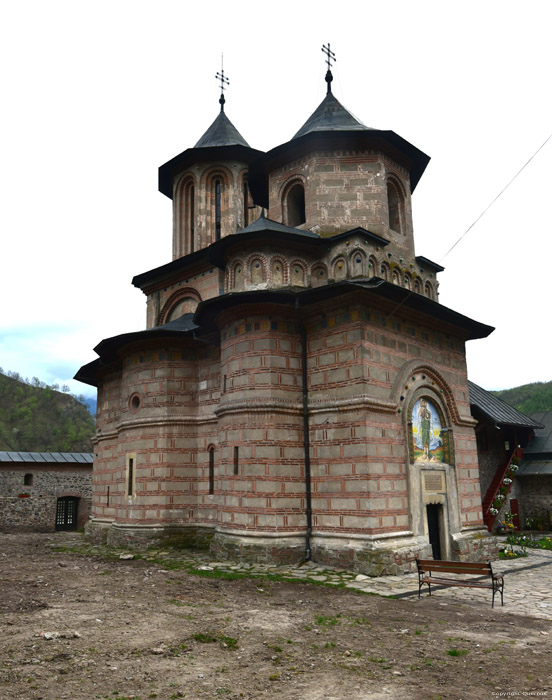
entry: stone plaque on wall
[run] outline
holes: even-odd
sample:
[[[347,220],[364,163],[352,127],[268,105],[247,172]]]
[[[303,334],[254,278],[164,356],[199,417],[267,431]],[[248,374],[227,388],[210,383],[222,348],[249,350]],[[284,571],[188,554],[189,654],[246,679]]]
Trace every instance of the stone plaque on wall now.
[[[423,482],[423,493],[441,493],[445,491],[444,477],[444,473],[440,471],[424,471],[422,476]]]

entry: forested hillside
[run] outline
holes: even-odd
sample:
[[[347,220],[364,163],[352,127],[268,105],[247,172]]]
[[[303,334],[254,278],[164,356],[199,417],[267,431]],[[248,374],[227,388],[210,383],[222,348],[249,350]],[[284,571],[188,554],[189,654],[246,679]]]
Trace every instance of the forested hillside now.
[[[491,392],[526,415],[530,415],[535,412],[540,411],[552,410],[552,381],[533,383],[510,389]]]
[[[95,430],[95,421],[84,404],[80,402],[84,397],[78,398],[67,393],[69,389],[65,386],[61,392],[57,387],[49,387],[35,377],[30,383],[15,373],[4,374],[0,369],[0,450],[5,451],[83,452],[92,452],[91,438]]]

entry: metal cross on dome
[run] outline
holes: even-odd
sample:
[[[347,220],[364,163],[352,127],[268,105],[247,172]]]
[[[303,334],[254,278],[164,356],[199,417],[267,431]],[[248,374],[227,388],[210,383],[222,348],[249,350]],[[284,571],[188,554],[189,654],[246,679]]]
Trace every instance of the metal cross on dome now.
[[[331,70],[331,62],[336,62],[336,58],[335,53],[331,51],[329,41],[327,46],[323,45],[322,50],[326,55],[326,60],[328,72],[329,71]]]
[[[327,72],[325,78],[327,85],[327,92],[329,93],[331,90],[331,83],[333,80],[333,76],[331,70],[332,60],[335,64],[336,60],[335,54],[330,48],[330,43],[328,42],[327,46],[323,45],[322,52],[326,54]]]
[[[224,95],[224,91],[229,83],[229,79],[225,76],[224,72],[223,63],[223,58],[221,62],[222,64],[221,71],[216,73],[216,79],[220,81],[221,93],[219,100],[221,107],[221,111],[224,110],[224,106],[225,100]]]

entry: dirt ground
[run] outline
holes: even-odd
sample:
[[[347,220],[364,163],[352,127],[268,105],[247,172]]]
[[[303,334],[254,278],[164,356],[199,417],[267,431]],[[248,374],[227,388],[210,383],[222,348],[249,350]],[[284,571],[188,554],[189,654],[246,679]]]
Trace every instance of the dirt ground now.
[[[171,569],[143,559],[126,560],[56,551],[52,545],[67,541],[67,533],[44,534],[0,534],[0,609],[1,613],[0,692],[1,700],[127,699],[277,698],[281,700],[457,700],[476,700],[516,696],[552,696],[550,624],[544,620],[506,615],[489,607],[440,603],[438,597],[396,600],[322,586],[247,578],[236,580],[204,578],[184,570]]]

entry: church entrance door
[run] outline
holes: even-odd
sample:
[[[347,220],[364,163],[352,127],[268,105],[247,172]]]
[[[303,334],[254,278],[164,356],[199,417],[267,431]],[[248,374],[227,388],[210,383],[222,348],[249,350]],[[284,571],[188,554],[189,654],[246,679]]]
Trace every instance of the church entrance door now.
[[[441,542],[440,537],[442,513],[443,509],[442,504],[429,504],[426,506],[429,541],[431,545],[434,560],[441,560]]]

